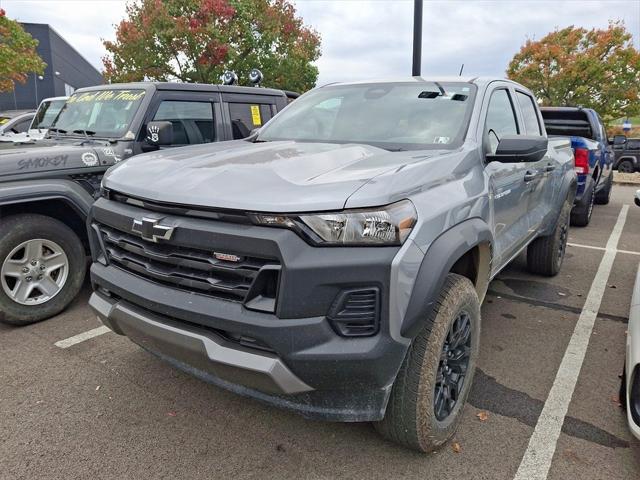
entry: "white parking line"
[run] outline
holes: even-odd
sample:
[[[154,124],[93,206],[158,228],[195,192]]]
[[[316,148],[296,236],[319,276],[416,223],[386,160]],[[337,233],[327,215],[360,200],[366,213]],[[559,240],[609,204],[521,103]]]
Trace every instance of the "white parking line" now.
[[[589,249],[604,251],[608,249],[605,247],[593,246],[591,245],[577,244],[569,242],[568,241],[567,245],[573,247]],[[616,252],[619,253],[625,254],[636,255],[640,256],[640,252],[635,251],[623,250],[616,249]]]
[[[604,254],[569,343],[542,411],[516,474],[513,480],[545,480],[552,462],[560,432],[576,385],[602,299],[617,251],[617,247],[627,216],[629,205],[623,205],[615,225],[607,243]]]
[[[63,340],[57,341],[54,345],[60,348],[64,349],[72,346],[92,338],[102,335],[111,331],[108,327],[102,326],[97,328],[81,333]]]

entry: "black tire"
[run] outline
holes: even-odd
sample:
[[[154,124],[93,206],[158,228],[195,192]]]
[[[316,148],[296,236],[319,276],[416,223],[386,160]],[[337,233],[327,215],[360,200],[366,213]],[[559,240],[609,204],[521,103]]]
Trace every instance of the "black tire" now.
[[[605,185],[601,190],[596,193],[595,199],[595,203],[599,205],[607,205],[610,201],[611,194],[613,186],[613,171],[607,179]]]
[[[570,203],[566,202],[557,220],[553,233],[547,236],[535,239],[527,248],[527,265],[530,272],[535,274],[547,276],[554,276],[558,274],[561,268],[565,255],[568,236]]]
[[[619,393],[619,400],[621,408],[626,412],[627,404],[627,396],[626,373],[626,361],[623,369],[620,388]]]
[[[617,167],[618,172],[625,173],[632,173],[635,171],[635,167],[632,161],[630,160],[624,160],[620,161]]]
[[[470,280],[457,274],[448,274],[434,309],[426,320],[423,328],[412,342],[395,381],[383,420],[374,424],[377,431],[387,439],[412,449],[423,452],[433,451],[449,440],[455,433],[467,398],[471,387],[478,356],[480,333],[480,304],[474,287]],[[437,416],[435,403],[436,399],[446,397],[436,397],[436,388],[443,384],[436,379],[447,366],[444,358],[449,358],[452,367],[450,371],[464,371],[460,390],[448,416],[440,420]],[[447,356],[444,349],[446,345],[455,345],[451,339],[455,337],[450,330],[454,324],[460,326],[465,314],[471,331],[465,337],[464,349],[466,368],[456,367],[452,357]],[[456,354],[460,349],[452,350],[452,355]]]
[[[28,325],[48,318],[60,312],[75,298],[83,284],[86,271],[86,254],[82,243],[74,231],[61,222],[50,217],[33,214],[25,214],[7,217],[2,219],[0,234],[0,269],[13,250],[24,242],[35,239],[45,239],[56,243],[66,254],[68,261],[68,272],[64,283],[58,292],[49,301],[36,305],[26,305],[19,303],[8,296],[4,289],[0,277],[0,322],[15,325]]]
[[[592,214],[595,201],[595,183],[593,179],[589,178],[583,195],[580,203],[575,205],[571,211],[570,220],[571,226],[585,227],[589,224]]]

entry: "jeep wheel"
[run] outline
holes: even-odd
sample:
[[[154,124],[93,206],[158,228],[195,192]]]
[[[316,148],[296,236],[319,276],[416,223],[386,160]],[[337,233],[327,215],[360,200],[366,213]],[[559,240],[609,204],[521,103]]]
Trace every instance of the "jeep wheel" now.
[[[568,238],[570,204],[566,202],[557,220],[556,225],[552,234],[544,237],[539,237],[530,244],[527,249],[527,263],[528,269],[531,273],[548,276],[554,276],[558,274],[562,265],[566,251],[566,247]]]
[[[570,216],[570,224],[573,226],[577,226],[582,227],[587,226],[590,222],[593,210],[595,198],[595,183],[590,177],[586,185],[584,193],[580,202],[573,207]]]
[[[433,451],[450,439],[456,431],[472,382],[478,355],[480,332],[480,304],[474,287],[469,279],[455,274],[448,274],[435,307],[427,319],[423,328],[412,342],[394,383],[384,419],[375,424],[377,430],[386,438],[410,448],[423,452]]]
[[[613,186],[613,172],[607,179],[605,186],[596,194],[595,199],[595,203],[601,205],[606,205],[609,203]]]
[[[618,164],[617,168],[618,172],[625,173],[632,173],[635,171],[634,164],[629,160],[623,160]]]
[[[45,216],[28,214],[3,218],[0,234],[0,322],[17,325],[27,325],[50,317],[60,312],[70,303],[80,290],[84,279],[86,268],[86,255],[80,239],[69,227],[54,219]]]

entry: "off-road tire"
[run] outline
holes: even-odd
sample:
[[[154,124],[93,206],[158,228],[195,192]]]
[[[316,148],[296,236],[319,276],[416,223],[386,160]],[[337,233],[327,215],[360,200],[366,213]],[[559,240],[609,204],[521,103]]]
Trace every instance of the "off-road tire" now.
[[[530,272],[535,274],[547,276],[554,276],[558,274],[562,265],[566,251],[566,246],[568,237],[569,223],[569,213],[572,206],[566,201],[557,220],[552,234],[547,236],[537,238],[527,247],[527,265]]]
[[[574,206],[570,215],[570,222],[571,226],[584,227],[589,225],[592,214],[595,201],[595,185],[593,179],[589,178],[586,188],[580,203]]]
[[[0,322],[20,326],[31,324],[46,319],[59,313],[75,298],[83,284],[87,266],[85,250],[80,239],[69,227],[57,220],[46,216],[34,214],[25,214],[7,217],[2,219],[0,231],[0,266],[4,263],[5,259],[15,247],[28,240],[40,238],[50,240],[61,246],[67,256],[69,263],[69,271],[65,284],[55,296],[45,303],[37,305],[24,305],[13,301],[0,286]]]
[[[618,172],[625,173],[632,173],[635,171],[635,167],[632,161],[630,160],[621,160],[617,167]]]
[[[595,199],[595,203],[599,205],[607,205],[610,201],[611,194],[613,186],[613,173],[606,179],[606,184],[600,191],[596,193]]]
[[[423,327],[411,344],[395,381],[383,420],[374,424],[377,431],[385,438],[409,448],[422,452],[434,451],[448,441],[455,433],[467,398],[471,387],[478,356],[481,320],[480,315],[480,304],[474,287],[470,280],[457,274],[449,274],[446,278],[434,308],[426,319]],[[449,416],[441,422],[436,417],[434,407],[434,398],[437,374],[443,347],[451,325],[462,311],[469,316],[471,328],[470,356],[466,374],[458,399]]]

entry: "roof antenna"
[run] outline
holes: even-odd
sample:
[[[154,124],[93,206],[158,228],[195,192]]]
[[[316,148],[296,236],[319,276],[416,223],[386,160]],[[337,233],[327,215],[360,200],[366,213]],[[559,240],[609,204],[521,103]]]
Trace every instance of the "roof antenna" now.
[[[464,68],[464,62],[461,66],[459,73],[459,76],[463,76],[462,75]]]

